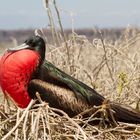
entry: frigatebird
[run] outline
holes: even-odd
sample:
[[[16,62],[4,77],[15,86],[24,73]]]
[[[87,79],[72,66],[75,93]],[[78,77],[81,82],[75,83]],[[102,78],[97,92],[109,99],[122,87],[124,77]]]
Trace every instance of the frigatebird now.
[[[51,63],[45,59],[45,43],[43,39],[39,36],[33,36],[28,39],[21,45],[15,48],[11,48],[7,50],[3,55],[0,61],[0,85],[5,95],[10,96],[19,107],[23,108],[27,107],[31,99],[36,99],[36,92],[38,92],[42,100],[48,102],[50,106],[56,108],[61,109],[67,113],[71,117],[72,117],[88,109],[94,108],[95,106],[99,106],[103,104],[106,100],[103,96],[96,92],[96,91],[80,81],[72,77],[59,69]],[[122,105],[118,104],[114,102],[109,102],[109,106],[114,112],[113,114],[115,119],[118,121],[134,123],[140,123],[140,113],[131,108],[127,108]]]

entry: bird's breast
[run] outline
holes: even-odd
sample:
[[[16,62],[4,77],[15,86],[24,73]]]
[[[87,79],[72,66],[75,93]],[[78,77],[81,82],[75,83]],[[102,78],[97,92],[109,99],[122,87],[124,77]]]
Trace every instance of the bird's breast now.
[[[37,52],[30,50],[20,50],[20,51],[9,53],[4,54],[1,59],[0,64],[0,84],[4,93],[7,94],[11,95],[10,96],[16,103],[19,107],[23,108],[27,107],[31,99],[30,98],[28,94],[27,89],[28,84],[31,79],[33,74],[36,69],[39,62],[39,55]]]

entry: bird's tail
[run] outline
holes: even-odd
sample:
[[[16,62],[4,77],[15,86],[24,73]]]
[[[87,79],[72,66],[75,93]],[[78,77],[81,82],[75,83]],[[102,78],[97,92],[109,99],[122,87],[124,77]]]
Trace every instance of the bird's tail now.
[[[130,123],[136,123],[134,124],[140,123],[140,112],[137,111],[129,107],[127,107],[123,105],[121,105],[117,103],[112,102],[111,104],[110,102],[110,106],[113,111],[114,111],[113,115],[115,119],[116,120],[121,122]]]

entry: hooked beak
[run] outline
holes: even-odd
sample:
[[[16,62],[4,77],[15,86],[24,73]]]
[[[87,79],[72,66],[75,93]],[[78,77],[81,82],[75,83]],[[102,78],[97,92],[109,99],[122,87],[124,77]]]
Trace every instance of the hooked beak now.
[[[30,46],[25,43],[24,43],[21,45],[13,48],[9,48],[8,47],[7,52],[13,52],[21,50],[30,48]]]

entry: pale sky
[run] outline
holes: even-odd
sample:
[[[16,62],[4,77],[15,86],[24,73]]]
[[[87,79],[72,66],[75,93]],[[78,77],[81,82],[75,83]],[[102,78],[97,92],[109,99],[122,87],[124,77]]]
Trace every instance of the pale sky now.
[[[140,26],[140,0],[56,0],[58,6],[61,10],[61,17],[64,28],[71,28],[71,22],[73,18],[74,20],[74,27],[77,28],[94,28],[95,26],[100,27],[125,27],[129,25],[136,26]],[[46,27],[49,23],[46,10],[44,8],[42,2],[42,0],[0,0],[0,29],[18,29],[37,28],[41,28]],[[71,18],[71,14],[73,15]],[[55,18],[55,13],[54,16]]]

